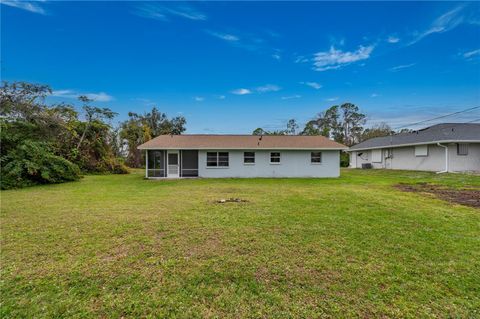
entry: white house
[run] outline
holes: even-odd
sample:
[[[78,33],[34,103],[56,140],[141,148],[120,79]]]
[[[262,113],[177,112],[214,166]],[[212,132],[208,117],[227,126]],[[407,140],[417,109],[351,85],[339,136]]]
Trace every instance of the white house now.
[[[244,135],[161,135],[139,146],[140,150],[146,150],[146,178],[213,177],[338,177],[340,173],[340,151],[348,148],[322,136],[266,136]]]
[[[370,166],[374,168],[416,170],[443,172],[480,172],[480,124],[466,123],[444,123],[425,128],[417,131],[370,139],[351,147],[349,151],[350,155],[350,167],[359,168]]]

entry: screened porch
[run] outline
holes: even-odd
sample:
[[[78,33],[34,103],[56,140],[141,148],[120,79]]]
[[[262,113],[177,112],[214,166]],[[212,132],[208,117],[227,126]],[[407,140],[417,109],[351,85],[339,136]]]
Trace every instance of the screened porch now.
[[[198,150],[147,150],[146,157],[146,165],[147,163],[146,174],[146,178],[170,178],[193,177],[198,177]]]

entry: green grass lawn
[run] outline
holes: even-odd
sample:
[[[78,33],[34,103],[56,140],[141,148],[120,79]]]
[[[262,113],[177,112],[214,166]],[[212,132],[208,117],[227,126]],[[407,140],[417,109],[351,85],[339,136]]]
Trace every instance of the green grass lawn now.
[[[1,317],[77,317],[110,317],[114,318],[165,317],[189,318],[202,317],[234,318],[343,317],[449,317],[480,318],[480,209],[452,204],[423,194],[403,192],[392,186],[398,183],[428,182],[455,187],[480,187],[480,176],[373,170],[344,170],[339,179],[198,179],[159,181],[143,180],[143,170],[129,175],[88,176],[77,182],[1,192]],[[214,200],[237,196],[249,202],[217,204]]]

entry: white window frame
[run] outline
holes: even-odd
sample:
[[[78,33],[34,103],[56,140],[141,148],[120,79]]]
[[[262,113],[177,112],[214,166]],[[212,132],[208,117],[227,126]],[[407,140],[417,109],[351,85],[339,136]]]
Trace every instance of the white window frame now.
[[[373,149],[372,152],[372,162],[375,163],[382,163],[382,149]]]
[[[310,154],[310,164],[313,165],[321,165],[322,163],[322,152],[320,151],[312,151]],[[317,153],[319,153],[320,154],[319,159],[320,157],[320,161],[318,162],[314,162],[312,161],[314,157],[319,157],[312,154]]]
[[[229,164],[230,160],[229,152],[219,151],[208,151],[206,152],[206,156],[205,167],[208,169],[220,169],[229,168]],[[216,153],[216,166],[208,166],[208,153]],[[228,165],[226,166],[221,166],[219,165],[220,161],[220,153],[226,153],[227,155]]]
[[[281,160],[282,156],[281,157],[281,152],[270,152],[270,164],[273,165],[279,165],[281,164]],[[278,156],[279,162],[272,162],[272,154],[275,154],[273,153],[277,153],[280,155]],[[276,159],[276,156],[275,157]]]
[[[414,147],[414,151],[415,157],[427,157],[428,155],[428,145],[419,145]]]
[[[246,165],[255,165],[256,161],[256,156],[255,152],[251,151],[246,151],[244,152],[243,153],[243,164]],[[247,158],[253,159],[253,162],[245,162],[246,157]],[[252,156],[246,156],[246,153],[251,153],[254,155]]]
[[[465,143],[457,143],[457,156],[468,156],[469,146],[469,144]],[[461,151],[461,147],[465,147],[464,148],[465,153],[461,152],[463,153],[459,152]]]

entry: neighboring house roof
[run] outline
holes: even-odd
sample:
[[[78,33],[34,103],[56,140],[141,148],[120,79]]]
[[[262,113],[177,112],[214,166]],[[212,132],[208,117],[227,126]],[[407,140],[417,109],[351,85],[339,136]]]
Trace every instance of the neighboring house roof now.
[[[407,146],[411,145],[456,142],[480,142],[480,124],[466,123],[443,123],[422,129],[409,133],[404,133],[383,137],[373,138],[353,146],[349,150],[353,151],[377,148]]]
[[[211,135],[200,134],[196,135],[161,135],[139,146],[138,149],[286,149],[339,149],[337,150],[347,149],[347,147],[334,141],[322,136],[293,136],[283,135],[279,136],[267,135],[260,136],[254,135]]]

